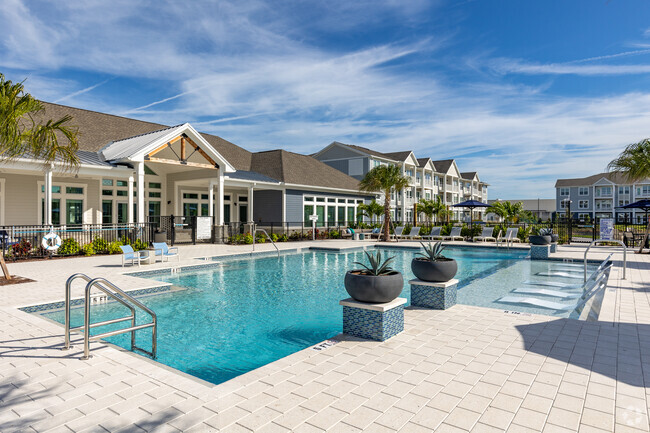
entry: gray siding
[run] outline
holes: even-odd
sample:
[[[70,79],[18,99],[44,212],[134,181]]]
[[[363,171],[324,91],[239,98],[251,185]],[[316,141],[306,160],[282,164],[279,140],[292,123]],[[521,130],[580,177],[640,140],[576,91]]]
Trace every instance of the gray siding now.
[[[254,190],[253,207],[253,217],[254,221],[263,223],[278,222],[282,222],[282,191],[276,190]]]
[[[286,222],[302,222],[303,216],[303,191],[295,190],[286,190],[286,216],[285,218]]]
[[[322,161],[329,159],[340,159],[356,157],[360,157],[362,155],[357,152],[344,148],[340,146],[334,146],[322,154],[315,158]]]

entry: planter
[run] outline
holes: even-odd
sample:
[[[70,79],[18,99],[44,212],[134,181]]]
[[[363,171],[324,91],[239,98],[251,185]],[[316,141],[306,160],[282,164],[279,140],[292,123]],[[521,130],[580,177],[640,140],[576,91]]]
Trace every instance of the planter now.
[[[535,245],[547,245],[551,244],[552,239],[550,235],[546,236],[535,235],[531,235],[530,234],[529,239],[530,244]]]
[[[417,278],[423,281],[434,282],[445,282],[450,280],[457,274],[457,262],[453,259],[446,259],[434,261],[416,258],[411,261],[411,267],[412,271]]]
[[[551,236],[551,242],[553,243],[557,243],[559,240],[559,235],[557,234],[553,234],[549,235]]]
[[[369,303],[385,303],[390,302],[397,298],[402,291],[404,283],[402,274],[396,271],[390,273],[385,275],[378,276],[361,274],[362,270],[353,270],[347,272],[345,276],[344,282],[346,290],[351,297],[357,301]]]

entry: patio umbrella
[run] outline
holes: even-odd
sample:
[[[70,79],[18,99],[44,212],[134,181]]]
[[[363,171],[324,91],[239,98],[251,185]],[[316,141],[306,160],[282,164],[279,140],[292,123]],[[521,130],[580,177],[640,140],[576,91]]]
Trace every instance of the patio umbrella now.
[[[644,211],[646,224],[648,224],[648,213],[650,210],[650,200],[646,199],[643,199],[636,202],[631,203],[627,205],[622,206],[618,206],[617,209],[640,209]],[[645,244],[646,240],[648,236],[648,231],[650,227],[646,227],[646,235],[642,241],[641,246],[638,253],[641,253]]]
[[[473,200],[469,200],[465,201],[451,206],[453,207],[462,207],[469,208],[470,210],[470,230],[472,229],[473,225],[472,211],[476,208],[480,208],[480,207],[484,208],[491,207],[491,205],[479,201]]]

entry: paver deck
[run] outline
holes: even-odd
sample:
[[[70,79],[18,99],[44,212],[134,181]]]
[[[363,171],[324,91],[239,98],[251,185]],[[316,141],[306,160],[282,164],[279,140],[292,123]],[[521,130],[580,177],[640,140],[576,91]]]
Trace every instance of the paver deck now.
[[[343,335],[334,340],[338,343],[321,350],[307,349],[216,386],[209,384],[127,351],[99,342],[91,344],[93,358],[82,362],[79,343],[70,351],[62,351],[62,326],[20,311],[16,307],[62,300],[64,280],[73,272],[85,272],[92,276],[105,276],[127,289],[156,285],[153,281],[122,275],[118,257],[96,257],[9,264],[12,273],[32,278],[37,282],[0,288],[0,432],[25,431],[230,431],[301,432],[336,431],[513,431],[649,431],[650,368],[650,255],[628,255],[628,278],[623,280],[618,253],[601,315],[602,322],[585,322],[461,305],[442,311],[409,308],[405,312],[405,332],[385,342],[357,340]],[[181,247],[182,265],[196,262],[193,257],[249,252],[250,247],[212,246]],[[560,256],[581,260],[583,247],[560,247]],[[333,241],[316,245],[351,246],[359,242]],[[597,250],[592,257],[605,258],[608,248]],[[73,297],[81,296],[81,283],[73,290]],[[282,244],[282,248],[295,248],[297,244]],[[257,250],[270,249],[270,245],[260,245]],[[170,266],[157,264],[142,269]]]

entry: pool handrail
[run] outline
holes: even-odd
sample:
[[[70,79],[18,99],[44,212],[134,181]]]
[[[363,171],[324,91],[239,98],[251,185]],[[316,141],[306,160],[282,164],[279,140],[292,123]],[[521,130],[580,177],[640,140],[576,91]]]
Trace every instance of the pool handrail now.
[[[585,251],[584,256],[584,281],[587,282],[587,256],[589,251],[591,247],[596,245],[597,243],[604,242],[613,242],[619,244],[623,247],[623,251],[624,255],[623,260],[623,275],[622,279],[625,280],[626,278],[626,273],[627,261],[626,263],[627,248],[625,244],[621,241],[617,240],[601,239],[596,240],[592,241]],[[609,260],[614,253],[610,253],[610,254],[605,261]]]

